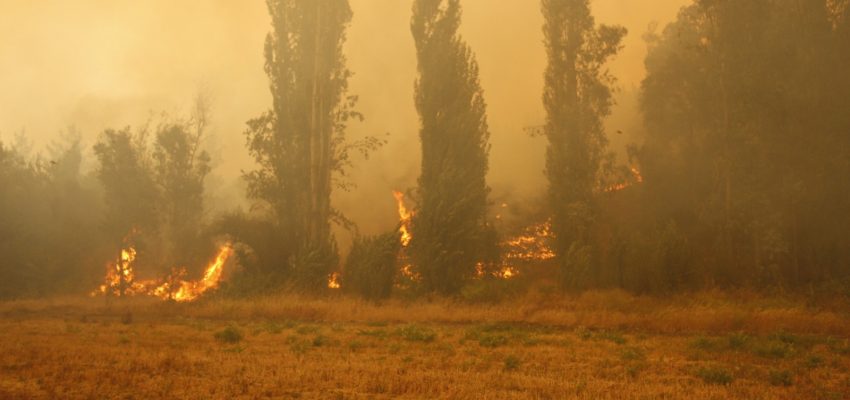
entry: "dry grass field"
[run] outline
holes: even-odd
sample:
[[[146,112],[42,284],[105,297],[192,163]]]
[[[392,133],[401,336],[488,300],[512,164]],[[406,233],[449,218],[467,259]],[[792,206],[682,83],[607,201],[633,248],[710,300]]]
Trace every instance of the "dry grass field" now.
[[[472,305],[441,300],[408,303],[393,301],[377,305],[341,297],[320,299],[285,296],[246,300],[205,299],[189,305],[143,300],[63,299],[0,303],[0,399],[250,399],[261,398],[306,399],[473,398],[496,399],[841,399],[850,398],[850,310],[843,301],[808,306],[803,300],[738,294],[704,293],[665,299],[632,296],[619,292],[593,292],[574,297],[531,295],[516,302],[493,305]]]

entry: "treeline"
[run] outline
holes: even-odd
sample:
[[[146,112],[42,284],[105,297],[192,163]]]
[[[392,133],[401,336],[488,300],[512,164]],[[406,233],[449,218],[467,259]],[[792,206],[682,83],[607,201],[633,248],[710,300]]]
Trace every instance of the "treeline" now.
[[[212,216],[205,211],[204,183],[212,164],[202,145],[208,117],[202,101],[191,117],[102,133],[93,148],[97,164],[91,173],[83,172],[83,150],[78,136],[71,135],[45,157],[27,158],[21,148],[0,144],[0,298],[91,289],[103,273],[103,264],[130,242],[139,251],[138,266],[156,274],[172,267],[200,265],[209,256],[216,236],[235,241],[240,267],[223,292],[237,294],[291,289],[321,293],[332,276],[346,290],[370,298],[384,298],[401,286],[411,293],[461,294],[502,273],[504,250],[489,209],[487,108],[474,53],[460,35],[461,0],[414,0],[411,27],[418,63],[414,102],[419,115],[422,165],[417,187],[408,191],[417,206],[409,224],[411,241],[401,244],[396,230],[371,238],[357,234],[356,226],[330,203],[332,191],[351,188],[345,176],[355,154],[379,150],[383,142],[373,137],[351,143],[344,134],[349,123],[364,118],[356,110],[357,96],[348,92],[349,72],[342,48],[353,16],[347,0],[267,0],[273,26],[265,42],[265,66],[273,101],[269,110],[247,123],[247,146],[258,167],[244,174],[252,210]],[[850,115],[850,12],[845,1],[695,0],[666,28],[646,34],[650,48],[640,97],[646,134],[629,149],[628,163],[618,162],[608,145],[605,121],[615,103],[616,79],[605,66],[621,49],[625,28],[596,24],[588,0],[541,0],[548,63],[543,100],[548,117],[539,132],[548,139],[545,174],[549,182],[544,210],[552,226],[548,239],[558,280],[563,289],[616,288],[657,293],[706,287],[812,288],[827,285],[847,288],[850,271]],[[341,261],[331,224],[346,226],[356,237],[348,260]],[[494,279],[496,290],[508,290],[503,279]]]
[[[643,83],[641,105],[647,136],[630,152],[645,181],[627,199],[611,199],[600,250],[607,262],[595,279],[596,284],[613,284],[635,290],[667,290],[708,285],[795,288],[815,288],[824,285],[847,285],[850,271],[850,146],[850,16],[846,2],[774,0],[698,1],[682,10],[674,24],[648,35],[650,51],[646,60],[647,76]],[[623,220],[615,216],[624,210],[634,214]]]

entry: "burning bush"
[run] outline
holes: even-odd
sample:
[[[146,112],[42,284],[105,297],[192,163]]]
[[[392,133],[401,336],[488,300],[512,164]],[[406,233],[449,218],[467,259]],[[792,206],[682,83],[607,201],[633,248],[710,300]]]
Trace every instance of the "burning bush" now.
[[[391,293],[397,269],[396,262],[401,245],[398,232],[392,232],[377,236],[356,238],[342,274],[342,286],[347,290],[371,300],[378,300],[388,297]]]

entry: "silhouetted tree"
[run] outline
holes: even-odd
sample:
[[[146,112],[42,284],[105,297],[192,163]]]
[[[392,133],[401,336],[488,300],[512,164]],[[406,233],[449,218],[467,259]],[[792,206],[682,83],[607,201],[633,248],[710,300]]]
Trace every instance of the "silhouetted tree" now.
[[[485,179],[488,170],[489,134],[486,116],[486,107],[478,77],[478,66],[471,50],[457,32],[461,21],[461,8],[458,0],[415,0],[411,28],[416,46],[418,65],[418,75],[415,91],[415,104],[420,117],[420,137],[422,145],[422,166],[418,192],[420,203],[412,225],[411,256],[426,288],[449,294],[457,293],[467,279],[474,275],[476,263],[482,260],[488,248],[494,245],[486,219],[488,189]]]
[[[201,148],[206,121],[206,116],[196,115],[191,122],[179,123],[168,123],[158,127],[152,153],[154,178],[162,199],[158,208],[160,214],[162,253],[162,264],[170,267],[192,265],[194,253],[203,248],[198,239],[203,225],[204,209],[204,180],[211,170],[209,154]]]
[[[247,134],[249,150],[261,167],[246,175],[249,197],[267,202],[273,211],[280,231],[281,246],[293,246],[290,266],[281,266],[284,270],[292,268],[302,287],[316,289],[324,286],[331,268],[336,267],[338,259],[335,241],[330,232],[330,222],[337,214],[330,203],[334,172],[344,168],[347,158],[344,133],[348,119],[360,116],[351,110],[356,98],[346,96],[350,72],[346,67],[342,47],[346,39],[345,31],[353,15],[347,0],[268,0],[268,7],[272,20],[272,32],[267,36],[265,48],[266,72],[269,78],[273,102],[271,110],[249,123]]]
[[[546,172],[549,182],[549,195],[553,216],[552,223],[556,253],[563,268],[563,278],[570,284],[586,283],[593,267],[593,245],[590,232],[595,218],[595,197],[602,185],[601,168],[606,154],[607,138],[604,131],[603,120],[609,114],[613,102],[611,93],[614,79],[604,68],[605,63],[619,51],[622,39],[627,32],[624,28],[601,25],[597,27],[590,11],[588,0],[542,0],[542,9],[545,20],[544,30],[548,61],[545,79],[544,100],[547,116],[544,132],[549,142],[546,155]]]

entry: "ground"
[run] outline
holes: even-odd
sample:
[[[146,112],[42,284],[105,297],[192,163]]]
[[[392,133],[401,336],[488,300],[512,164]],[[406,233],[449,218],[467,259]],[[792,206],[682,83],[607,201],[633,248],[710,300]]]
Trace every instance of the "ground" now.
[[[706,294],[668,299],[639,298],[618,292],[602,292],[573,297],[533,297],[497,305],[474,305],[438,300],[409,303],[393,301],[378,305],[345,298],[309,299],[287,296],[248,300],[203,300],[195,304],[175,304],[144,300],[64,299],[0,303],[0,399],[149,399],[160,398],[211,399],[268,398],[387,399],[391,398],[584,399],[850,399],[850,317],[845,306],[810,306],[798,300],[721,296]]]

